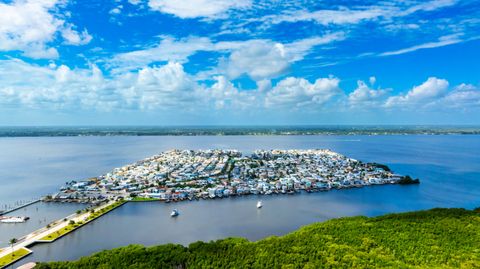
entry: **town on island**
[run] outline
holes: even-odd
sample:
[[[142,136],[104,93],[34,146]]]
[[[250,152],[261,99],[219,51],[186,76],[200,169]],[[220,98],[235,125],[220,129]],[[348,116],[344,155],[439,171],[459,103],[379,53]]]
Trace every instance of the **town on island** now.
[[[375,163],[364,163],[327,149],[295,150],[258,150],[247,156],[243,156],[239,150],[214,150],[171,150],[113,170],[107,174],[82,181],[69,181],[58,193],[45,197],[49,201],[90,202],[108,199],[150,199],[168,202],[198,199],[210,199],[253,194],[261,195],[280,194],[292,194],[302,191],[308,192],[386,184],[419,184],[419,180],[393,173],[387,166]]]

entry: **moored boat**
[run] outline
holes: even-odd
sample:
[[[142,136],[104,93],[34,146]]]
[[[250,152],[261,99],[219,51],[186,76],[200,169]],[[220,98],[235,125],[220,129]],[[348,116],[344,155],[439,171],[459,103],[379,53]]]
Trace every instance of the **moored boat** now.
[[[3,223],[22,223],[26,222],[29,218],[30,217],[2,217],[1,219],[0,217],[0,222]]]
[[[179,211],[177,209],[173,209],[171,213],[171,217],[177,217],[179,215]]]

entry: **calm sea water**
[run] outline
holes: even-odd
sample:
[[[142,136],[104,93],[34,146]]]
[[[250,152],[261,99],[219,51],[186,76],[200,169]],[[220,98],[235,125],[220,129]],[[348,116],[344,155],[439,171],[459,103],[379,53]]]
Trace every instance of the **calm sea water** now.
[[[265,207],[258,211],[255,206],[257,197],[247,197],[171,204],[156,203],[130,203],[52,244],[35,245],[32,249],[35,253],[16,265],[31,261],[76,259],[94,252],[135,243],[149,245],[162,244],[171,242],[185,244],[199,240],[211,240],[232,236],[240,236],[256,240],[272,235],[282,235],[303,225],[336,217],[358,215],[372,216],[394,212],[399,212],[436,207],[461,207],[472,208],[480,206],[480,136],[468,135],[433,136],[414,135],[410,136],[279,136],[123,137],[6,138],[0,138],[0,205],[56,191],[66,180],[81,179],[102,174],[114,168],[171,148],[190,149],[223,148],[235,148],[248,153],[256,149],[289,148],[328,148],[360,160],[387,164],[396,172],[421,178],[422,184],[413,186],[382,186],[289,196],[276,196],[262,197]],[[172,207],[178,208],[182,214],[174,220],[168,216]],[[0,239],[10,232],[0,227]],[[64,205],[51,205],[65,211]]]

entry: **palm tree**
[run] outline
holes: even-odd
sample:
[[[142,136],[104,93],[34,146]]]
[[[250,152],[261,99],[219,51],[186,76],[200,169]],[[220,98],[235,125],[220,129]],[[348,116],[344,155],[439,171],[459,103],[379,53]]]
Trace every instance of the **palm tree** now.
[[[15,238],[13,238],[9,240],[10,246],[11,244],[12,252],[12,258],[14,255],[13,247],[16,242],[17,244],[17,239]]]

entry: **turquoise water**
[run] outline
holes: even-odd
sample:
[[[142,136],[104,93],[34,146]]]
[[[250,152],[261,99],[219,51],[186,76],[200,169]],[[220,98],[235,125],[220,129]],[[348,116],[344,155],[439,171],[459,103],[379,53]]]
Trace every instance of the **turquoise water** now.
[[[0,167],[4,168],[0,177],[0,204],[52,192],[68,179],[80,179],[105,173],[115,167],[120,166],[171,148],[203,149],[208,148],[235,148],[247,153],[255,149],[290,148],[328,148],[356,159],[387,164],[396,172],[420,178],[422,183],[418,185],[402,186],[391,185],[288,196],[276,196],[262,197],[265,207],[258,211],[255,206],[257,197],[248,197],[172,204],[152,203],[134,203],[128,204],[52,244],[37,245],[32,248],[34,254],[20,262],[73,259],[101,250],[135,243],[152,245],[172,242],[186,244],[199,240],[210,240],[232,236],[241,236],[256,240],[272,235],[282,235],[303,225],[336,217],[359,215],[375,216],[381,214],[439,207],[461,207],[472,208],[480,206],[480,135],[456,135],[440,136],[411,135],[407,136],[299,136],[157,137],[71,137],[49,138],[0,138]],[[173,207],[178,208],[182,214],[177,218],[173,219],[168,216]]]

